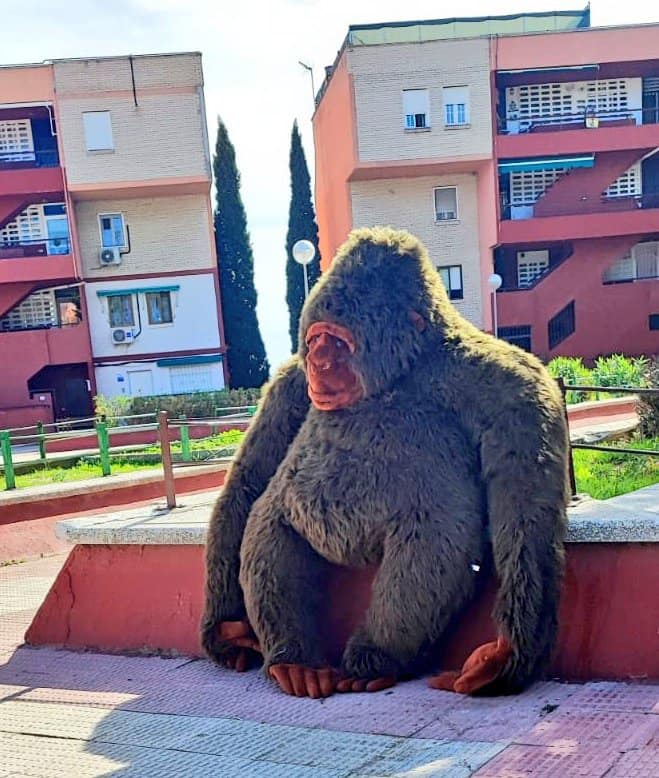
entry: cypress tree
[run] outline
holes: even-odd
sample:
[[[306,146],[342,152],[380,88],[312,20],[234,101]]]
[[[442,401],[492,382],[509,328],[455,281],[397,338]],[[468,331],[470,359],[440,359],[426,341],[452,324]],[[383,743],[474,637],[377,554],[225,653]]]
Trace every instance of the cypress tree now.
[[[231,387],[259,387],[268,379],[269,366],[256,315],[257,297],[254,282],[254,263],[244,208],[240,194],[240,175],[236,167],[235,152],[224,123],[218,118],[218,130],[213,165],[216,187],[215,236],[218,257],[225,335],[227,343],[227,355]]]
[[[309,290],[320,276],[320,258],[318,242],[318,230],[311,195],[310,176],[297,125],[294,121],[292,132],[289,164],[291,177],[291,197],[286,245],[287,255],[286,271],[287,281],[287,291],[286,298],[289,311],[289,330],[293,353],[298,349],[298,327],[301,310],[304,303],[304,268],[294,260],[292,254],[292,247],[299,240],[308,239],[316,247],[316,257],[307,267]]]

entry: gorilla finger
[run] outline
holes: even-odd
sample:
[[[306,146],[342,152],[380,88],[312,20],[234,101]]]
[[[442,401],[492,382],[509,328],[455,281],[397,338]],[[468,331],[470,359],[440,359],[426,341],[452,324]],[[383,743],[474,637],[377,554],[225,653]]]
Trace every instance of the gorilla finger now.
[[[298,665],[288,665],[289,676],[291,680],[295,695],[298,697],[303,697],[307,696],[307,693],[305,679],[305,667]]]
[[[336,684],[336,672],[331,668],[324,668],[317,671],[322,696],[325,697],[332,695],[335,690]]]
[[[321,697],[321,691],[319,681],[316,670],[305,668],[304,673],[305,684],[307,695],[313,699],[317,699]]]
[[[351,690],[354,692],[365,692],[368,682],[366,679],[353,679],[351,686]]]
[[[294,695],[293,687],[289,678],[288,670],[286,665],[274,665],[269,668],[269,676],[274,679],[285,694]]]
[[[231,640],[232,645],[247,649],[250,649],[259,653],[262,653],[260,645],[258,641],[254,638],[236,638]]]
[[[352,679],[345,678],[338,681],[336,685],[336,691],[340,693],[346,693],[352,691]]]
[[[489,663],[485,666],[475,667],[460,676],[455,682],[454,689],[457,693],[466,694],[470,694],[495,680],[499,675],[503,668],[503,664],[495,663]]]
[[[455,692],[454,685],[456,681],[460,676],[460,671],[447,671],[430,678],[428,682],[428,686],[434,689]]]
[[[390,688],[396,684],[397,680],[396,676],[388,676],[375,679],[367,683],[366,688],[366,692],[375,692]]]

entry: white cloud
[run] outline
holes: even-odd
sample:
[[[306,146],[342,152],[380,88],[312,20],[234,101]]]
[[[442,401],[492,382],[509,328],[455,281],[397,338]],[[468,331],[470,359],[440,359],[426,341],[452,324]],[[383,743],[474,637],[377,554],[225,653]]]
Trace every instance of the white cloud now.
[[[271,362],[275,365],[289,354],[284,268],[289,192],[288,156],[291,126],[298,118],[309,165],[313,170],[313,148],[310,121],[312,106],[309,75],[298,63],[299,59],[313,65],[317,88],[321,83],[325,66],[332,63],[350,24],[454,16],[457,9],[431,0],[410,0],[403,4],[390,0],[260,0],[251,2],[196,0],[81,0],[53,5],[50,0],[24,0],[3,16],[2,60],[6,63],[35,61],[63,57],[192,50],[202,51],[211,144],[214,140],[216,117],[219,113],[227,125],[236,152],[242,179],[242,191],[254,247],[259,319]],[[456,12],[465,16],[580,7],[586,0],[463,0]],[[659,16],[652,5],[642,0],[631,0],[624,4],[596,0],[592,10],[594,25],[648,22]]]

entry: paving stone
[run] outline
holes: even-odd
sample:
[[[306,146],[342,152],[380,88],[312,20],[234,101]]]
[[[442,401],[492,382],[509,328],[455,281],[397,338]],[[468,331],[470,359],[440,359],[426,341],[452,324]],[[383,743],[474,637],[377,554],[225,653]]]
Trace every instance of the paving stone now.
[[[659,684],[636,684],[609,682],[592,682],[587,684],[573,694],[569,699],[569,706],[623,711],[635,710],[648,712],[654,710],[659,712]]]
[[[339,732],[329,732],[325,730],[306,730],[304,737],[296,739],[292,742],[283,743],[263,755],[264,760],[286,764],[296,764],[317,768],[331,768],[349,771],[353,771],[372,760],[400,741],[390,737]]]
[[[536,778],[602,778],[613,764],[620,755],[619,751],[599,744],[589,746],[567,747],[513,745],[508,747],[483,767],[474,773],[474,778],[525,778],[529,776]],[[624,777],[632,778],[632,774]],[[640,775],[633,778],[641,778]]]
[[[573,748],[577,745],[595,742],[622,750],[645,745],[652,737],[654,725],[652,721],[655,717],[651,714],[645,714],[633,712],[605,711],[584,712],[578,709],[558,711],[548,716],[529,731],[517,737],[516,742],[528,745],[541,745],[559,748]]]
[[[659,775],[659,748],[648,747],[630,751],[622,755],[614,765],[610,772],[606,773],[606,778],[657,778]]]
[[[427,740],[409,739],[395,744],[367,765],[359,768],[359,776],[391,776],[396,775],[425,776],[440,776],[444,778],[461,778],[470,776],[472,772],[491,759],[505,748],[505,743],[485,743],[452,741],[447,743]]]

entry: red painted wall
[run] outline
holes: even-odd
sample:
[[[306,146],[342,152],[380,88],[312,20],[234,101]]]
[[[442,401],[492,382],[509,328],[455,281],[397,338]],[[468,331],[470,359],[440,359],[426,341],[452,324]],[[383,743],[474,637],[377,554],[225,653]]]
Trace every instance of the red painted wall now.
[[[43,418],[44,404],[38,400],[30,401],[27,385],[28,380],[45,365],[59,365],[71,363],[87,362],[91,360],[86,326],[84,322],[76,326],[40,330],[0,333],[0,351],[3,363],[3,376],[0,387],[0,426],[10,427],[25,426],[40,420],[46,422],[53,418]],[[39,410],[33,410],[38,406]]]
[[[546,360],[558,355],[581,356],[589,359],[599,355],[620,352],[628,355],[659,353],[659,338],[656,331],[649,331],[648,314],[659,312],[659,283],[655,281],[641,281],[633,283],[602,285],[602,275],[611,263],[623,255],[641,236],[574,242],[574,254],[531,290],[500,293],[498,297],[500,326],[532,325],[533,351]],[[576,332],[550,352],[548,346],[547,322],[571,300],[575,300]]]
[[[76,546],[27,632],[26,641],[32,645],[57,645],[114,652],[144,651],[200,655],[198,630],[203,606],[204,548],[198,545],[98,546]],[[633,544],[570,544],[560,617],[560,633],[552,672],[565,680],[649,678],[659,680],[659,597],[659,543]],[[336,568],[327,587],[327,615],[320,621],[328,626],[324,637],[330,657],[334,660],[351,631],[358,624],[369,601],[373,571]],[[494,587],[492,581],[480,599],[462,616],[441,658],[441,669],[458,669],[473,648],[496,635],[490,616]]]
[[[597,154],[594,167],[570,170],[556,181],[537,202],[534,209],[534,216],[540,217],[597,212],[620,209],[617,201],[606,203],[602,202],[602,192],[643,155],[637,150],[622,151]],[[622,204],[626,210],[630,210],[630,204],[627,202]]]

